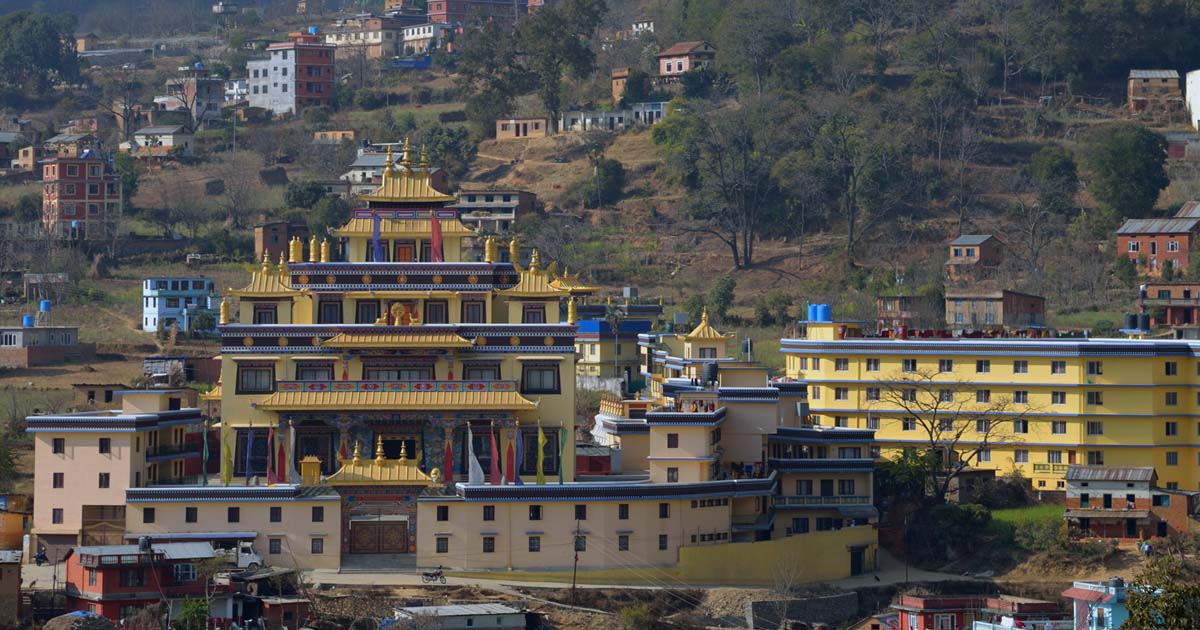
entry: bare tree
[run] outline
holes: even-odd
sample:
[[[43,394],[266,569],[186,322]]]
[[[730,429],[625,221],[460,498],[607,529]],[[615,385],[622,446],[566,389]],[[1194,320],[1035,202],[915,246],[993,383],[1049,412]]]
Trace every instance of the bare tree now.
[[[259,211],[263,209],[265,189],[259,178],[260,158],[243,152],[215,163],[207,169],[207,174],[214,179],[219,180],[223,183],[223,190],[217,198],[217,206],[225,215],[224,226],[231,229],[239,228]]]
[[[942,375],[952,370],[953,366],[939,365],[939,370],[925,369],[898,372],[876,382],[876,388],[867,394],[871,405],[891,410],[900,409],[905,416],[900,421],[913,427],[924,443],[927,478],[931,484],[932,498],[938,500],[946,496],[958,476],[978,462],[981,453],[989,453],[993,445],[1008,444],[1018,441],[1017,435],[1025,431],[1013,430],[1019,425],[1026,426],[1029,406],[1016,407],[1011,397],[994,395],[989,390],[961,380],[948,380]]]

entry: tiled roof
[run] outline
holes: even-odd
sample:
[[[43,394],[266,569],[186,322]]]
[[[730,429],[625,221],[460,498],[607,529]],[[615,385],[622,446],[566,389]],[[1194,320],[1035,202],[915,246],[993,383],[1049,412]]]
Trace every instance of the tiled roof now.
[[[451,332],[381,332],[364,332],[340,333],[324,342],[323,346],[342,348],[366,348],[389,347],[424,348],[467,348],[473,345],[471,341]]]
[[[1174,216],[1177,218],[1200,218],[1200,202],[1194,201],[1188,201],[1182,205],[1179,211]]]
[[[989,234],[984,234],[980,235],[961,235],[950,243],[952,245],[968,245],[975,246],[980,245],[995,237]]]
[[[560,288],[554,284],[553,274],[548,270],[542,270],[531,264],[531,268],[520,271],[520,281],[512,288],[498,291],[501,295],[524,297],[538,297],[555,298],[566,297],[570,291],[564,288]]]
[[[1134,79],[1179,79],[1179,73],[1175,70],[1148,70],[1134,69],[1129,71],[1129,78]]]
[[[479,392],[469,391],[447,392],[442,391],[406,392],[383,391],[325,392],[292,391],[275,393],[258,403],[258,408],[265,410],[371,410],[384,409],[398,411],[453,410],[531,410],[537,406],[517,392]]]
[[[346,460],[338,471],[326,479],[326,483],[331,486],[346,485],[413,485],[420,486],[432,484],[432,479],[417,467],[397,460],[384,460],[382,464],[373,459]]]
[[[1065,479],[1071,481],[1118,481],[1151,482],[1155,477],[1155,469],[1151,467],[1090,466],[1086,465],[1069,465]]]
[[[270,270],[265,262],[264,268],[253,273],[251,282],[240,290],[230,289],[229,294],[240,297],[275,297],[292,295],[298,292],[289,286],[290,276]]]
[[[1200,218],[1171,218],[1167,219],[1129,219],[1117,230],[1116,234],[1182,234],[1194,232],[1200,223]]]
[[[660,57],[685,55],[700,47],[707,44],[703,41],[686,41],[684,42],[679,42],[669,47],[657,55]]]

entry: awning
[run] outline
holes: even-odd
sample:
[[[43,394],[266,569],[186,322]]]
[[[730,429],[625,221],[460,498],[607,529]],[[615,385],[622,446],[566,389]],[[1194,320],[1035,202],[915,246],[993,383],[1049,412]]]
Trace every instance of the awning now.
[[[1111,509],[1103,510],[1081,509],[1067,510],[1064,515],[1066,518],[1079,519],[1084,518],[1099,519],[1135,519],[1139,520],[1149,518],[1150,513],[1146,510],[1115,510]]]
[[[254,539],[258,536],[257,532],[244,532],[201,532],[179,533],[157,533],[125,534],[125,540],[136,540],[143,536],[155,541],[217,540],[233,540]]]
[[[841,517],[853,519],[859,519],[878,518],[879,514],[878,509],[872,505],[852,505],[848,506],[838,506],[836,509]]]

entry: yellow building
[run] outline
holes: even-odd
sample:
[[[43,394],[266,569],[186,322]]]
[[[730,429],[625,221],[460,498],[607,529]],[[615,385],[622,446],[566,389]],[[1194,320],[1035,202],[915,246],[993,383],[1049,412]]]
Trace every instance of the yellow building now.
[[[782,340],[788,377],[809,384],[809,411],[821,425],[873,430],[886,458],[908,448],[949,448],[965,465],[1007,473],[1014,470],[1033,480],[1034,489],[1063,490],[1067,465],[1154,466],[1167,488],[1193,489],[1200,486],[1199,450],[1195,438],[1199,430],[1200,395],[1193,390],[1190,379],[1200,371],[1196,344],[1183,341],[1107,339],[919,339],[863,338],[856,324],[824,321],[803,324],[801,338]]]
[[[620,303],[613,303],[611,297],[601,302],[582,297],[577,309],[579,316],[576,341],[577,375],[582,379],[580,385],[587,388],[616,391],[614,387],[605,387],[607,379],[621,380],[621,392],[628,393],[639,390],[644,384],[640,377],[639,335],[650,332],[661,321],[663,310],[662,303],[639,303],[626,299]]]

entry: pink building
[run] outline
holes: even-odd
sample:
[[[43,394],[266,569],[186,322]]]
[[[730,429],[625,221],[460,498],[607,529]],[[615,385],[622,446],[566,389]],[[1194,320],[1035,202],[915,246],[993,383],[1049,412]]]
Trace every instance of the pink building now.
[[[692,70],[710,65],[715,60],[716,50],[711,44],[703,41],[689,41],[674,44],[657,55],[660,77],[664,79],[671,77],[676,77]]]

